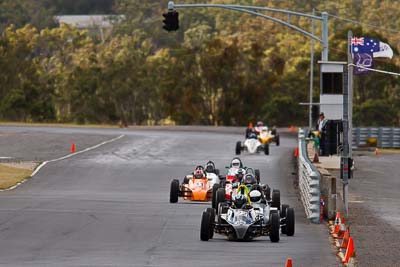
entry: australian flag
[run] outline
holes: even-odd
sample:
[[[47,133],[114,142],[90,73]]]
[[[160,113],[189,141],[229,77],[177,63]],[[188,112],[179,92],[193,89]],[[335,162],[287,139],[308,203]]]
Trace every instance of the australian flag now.
[[[360,67],[354,67],[355,74],[359,74],[368,73],[368,70],[364,68],[372,68],[373,64],[373,58],[378,57],[384,57],[393,58],[393,51],[389,45],[379,40],[374,38],[364,37],[353,37],[351,40],[351,50],[353,57],[355,65]]]
[[[370,53],[379,52],[380,50],[380,42],[378,39],[365,37],[353,37],[351,41],[351,45],[352,51],[353,54],[358,53]]]

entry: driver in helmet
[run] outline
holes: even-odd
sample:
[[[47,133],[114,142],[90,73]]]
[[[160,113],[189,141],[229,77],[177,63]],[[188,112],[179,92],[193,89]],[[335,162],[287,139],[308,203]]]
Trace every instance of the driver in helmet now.
[[[244,194],[240,194],[236,195],[234,200],[233,203],[234,208],[241,209],[246,207],[248,202],[247,196]]]
[[[250,191],[253,186],[257,184],[257,180],[252,173],[247,173],[249,174],[246,174],[242,181],[242,185],[243,183],[249,190]]]
[[[261,132],[264,125],[262,121],[258,121],[255,128],[255,133],[256,131],[257,135]]]
[[[258,190],[253,190],[249,193],[250,201],[253,203],[261,203],[262,201],[262,193]]]
[[[215,165],[212,161],[208,161],[205,166],[205,169],[207,173],[215,173]]]
[[[233,179],[232,186],[233,188],[237,188],[240,184],[245,175],[245,169],[241,168],[239,168],[236,173],[235,176],[234,181]]]
[[[193,178],[197,179],[206,178],[206,175],[203,169],[204,168],[197,167],[193,173]]]
[[[236,169],[243,168],[243,165],[240,159],[236,157],[237,158],[233,158],[230,165],[231,168]]]

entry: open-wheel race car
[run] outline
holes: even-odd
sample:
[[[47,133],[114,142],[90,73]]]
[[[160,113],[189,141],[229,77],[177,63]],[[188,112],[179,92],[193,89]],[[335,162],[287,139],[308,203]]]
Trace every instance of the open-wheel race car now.
[[[220,182],[213,185],[212,194],[212,207],[217,209],[218,202],[222,202],[226,200],[229,200],[231,196],[231,192],[235,193],[237,191],[233,190],[238,187],[244,177],[248,174],[252,174],[257,182],[255,183],[260,183],[260,169],[255,169],[249,168],[243,165],[242,161],[237,157],[232,159],[230,166],[226,167],[227,169],[225,176],[219,176]]]
[[[268,127],[264,126],[265,127],[262,127],[258,137],[261,143],[265,145],[265,144],[269,144],[274,143],[278,146],[280,145],[280,137],[275,127],[273,127],[270,131]]]
[[[225,202],[219,203],[217,211],[213,208],[207,208],[202,214],[200,230],[200,240],[207,241],[213,238],[215,233],[227,236],[229,240],[250,240],[257,237],[265,236],[269,236],[271,242],[279,242],[280,238],[280,231],[288,236],[293,236],[295,229],[295,218],[294,209],[284,204],[280,209],[273,207],[260,190],[254,189],[249,192],[245,185],[238,186],[238,194],[229,201]]]
[[[256,128],[246,128],[246,138],[244,142],[238,141],[236,144],[235,151],[236,155],[240,155],[242,151],[246,151],[251,154],[258,153],[263,151],[265,155],[269,155],[269,145],[274,142],[278,147],[280,144],[280,137],[275,127],[273,127],[271,131],[267,126],[263,126],[262,122],[258,122]]]
[[[206,164],[205,169],[202,165],[197,166],[195,170],[192,174],[186,175],[183,179],[182,184],[180,184],[178,179],[174,179],[171,181],[170,192],[170,203],[174,203],[178,202],[178,198],[181,197],[185,200],[200,201],[210,201],[212,198],[212,191],[213,185],[219,183],[219,170],[215,168],[215,164],[211,161]]]

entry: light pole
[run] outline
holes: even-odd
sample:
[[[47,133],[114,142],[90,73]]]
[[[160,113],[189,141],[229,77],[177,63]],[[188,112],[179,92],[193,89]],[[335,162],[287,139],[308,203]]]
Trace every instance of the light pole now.
[[[168,10],[172,11],[176,8],[218,8],[227,9],[240,12],[246,13],[264,18],[265,19],[271,20],[295,30],[321,43],[323,47],[322,54],[322,61],[328,61],[328,12],[322,12],[321,16],[312,15],[304,13],[280,9],[273,8],[252,6],[240,5],[216,4],[175,4],[172,0],[168,4]],[[288,22],[257,12],[258,11],[266,11],[276,13],[281,13],[289,15],[293,15],[322,21],[322,38],[317,37],[312,33],[307,32],[307,31]]]
[[[305,35],[312,39],[311,50],[310,82],[309,109],[309,128],[312,129],[312,112],[313,82],[313,62],[314,54],[313,49],[314,45],[313,41],[315,40],[321,43],[323,47],[322,54],[322,61],[328,61],[328,12],[322,12],[320,16],[316,16],[314,10],[312,15],[304,13],[291,11],[287,10],[264,7],[238,5],[216,4],[175,4],[172,0],[168,4],[168,8],[169,12],[173,12],[175,8],[220,8],[247,13],[252,15],[259,16],[265,19],[271,20],[278,23],[300,32]],[[293,15],[298,16],[304,17],[312,19],[312,32],[310,33],[296,26],[291,24],[288,19],[288,22],[260,13],[256,11],[266,11],[276,13],[281,13],[286,14],[289,16]],[[314,19],[322,21],[322,39],[318,38],[314,33]]]

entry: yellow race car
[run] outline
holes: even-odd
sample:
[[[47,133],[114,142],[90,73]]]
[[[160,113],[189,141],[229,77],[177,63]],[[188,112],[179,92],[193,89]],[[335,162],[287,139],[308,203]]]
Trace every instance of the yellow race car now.
[[[279,134],[277,134],[276,128],[272,128],[272,130],[269,130],[268,127],[265,126],[260,129],[258,136],[259,141],[263,144],[267,144],[274,143],[278,146],[280,145],[280,138]]]

